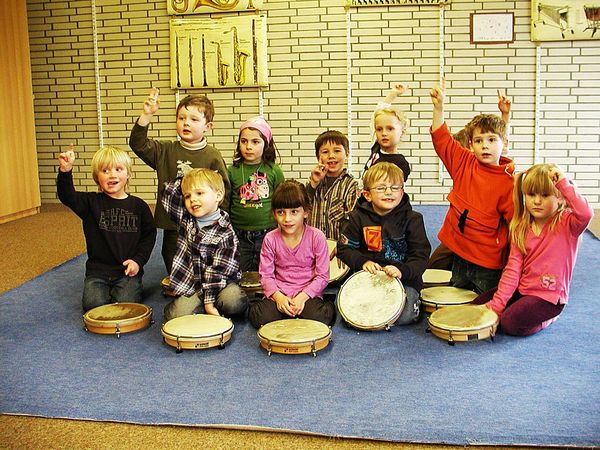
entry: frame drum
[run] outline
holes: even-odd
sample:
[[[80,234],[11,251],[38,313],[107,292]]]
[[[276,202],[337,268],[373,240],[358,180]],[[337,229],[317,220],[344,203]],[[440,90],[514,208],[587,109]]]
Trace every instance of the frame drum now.
[[[165,276],[161,281],[161,285],[162,291],[164,296],[173,297],[179,297],[173,293],[170,289],[169,287],[170,283],[170,279],[169,276]]]
[[[349,267],[344,263],[336,257],[331,258],[332,253],[335,251],[337,245],[336,241],[328,239],[327,242],[330,257],[329,274],[329,283],[337,281],[345,277],[349,271]]]
[[[469,290],[447,286],[427,287],[421,291],[421,299],[426,312],[430,313],[440,308],[453,306],[464,305],[472,302],[479,294]]]
[[[136,331],[144,328],[150,325],[152,318],[152,309],[144,304],[138,303],[113,303],[99,306],[88,311],[83,315],[84,329],[90,332],[100,334],[115,334],[119,338],[121,333],[126,333]]]
[[[450,285],[451,275],[452,277],[452,272],[447,270],[437,269],[426,269],[422,276],[423,284],[425,288],[437,286],[446,286]]]
[[[305,319],[297,318],[299,319],[286,319],[274,321],[261,326],[257,332],[261,347],[267,350],[269,357],[272,352],[283,354],[301,354],[312,353],[313,357],[316,357],[316,352],[324,348],[329,344],[332,333],[331,329],[323,323],[315,320]]]
[[[405,305],[406,295],[402,284],[398,279],[387,276],[382,270],[373,275],[365,271],[359,271],[346,280],[338,292],[337,305],[341,315],[348,324],[356,329],[373,331],[384,329],[388,330],[400,316]]]
[[[467,341],[484,339],[489,337],[493,340],[499,320],[496,313],[483,305],[463,305],[450,308],[443,308],[433,312],[428,319],[429,330],[436,336],[444,340],[447,340],[450,345],[454,345],[455,341]]]
[[[218,346],[219,348],[223,348],[225,343],[229,341],[234,328],[232,321],[224,317],[206,314],[180,316],[166,322],[161,329],[161,333],[163,337],[163,341],[168,345],[176,348],[178,353],[181,353],[183,349],[205,349]]]
[[[253,294],[254,293],[262,293],[262,287],[260,281],[260,276],[259,272],[253,271],[246,271],[248,272],[243,272],[241,278],[240,283],[240,287],[247,293]]]

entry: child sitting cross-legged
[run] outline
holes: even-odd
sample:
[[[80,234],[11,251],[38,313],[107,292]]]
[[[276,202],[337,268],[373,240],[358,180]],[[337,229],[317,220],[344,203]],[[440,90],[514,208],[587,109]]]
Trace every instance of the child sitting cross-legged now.
[[[404,309],[395,324],[402,325],[414,323],[420,319],[420,292],[422,288],[422,276],[426,268],[431,247],[426,234],[422,215],[412,209],[407,195],[404,191],[404,175],[399,167],[389,162],[381,162],[368,169],[363,178],[363,195],[366,201],[360,202],[351,214],[337,245],[337,256],[355,272],[361,269],[373,274],[383,270],[388,276],[399,279],[403,284],[407,297]]]
[[[239,268],[239,250],[238,241],[230,222],[228,213],[218,208],[225,195],[224,183],[220,174],[209,169],[202,168],[191,170],[184,176],[166,184],[162,199],[165,210],[176,224],[178,233],[176,251],[170,276],[170,288],[178,297],[164,308],[164,320],[167,321],[180,316],[197,313],[229,316],[243,314],[247,307],[247,296],[238,284],[241,276]]]

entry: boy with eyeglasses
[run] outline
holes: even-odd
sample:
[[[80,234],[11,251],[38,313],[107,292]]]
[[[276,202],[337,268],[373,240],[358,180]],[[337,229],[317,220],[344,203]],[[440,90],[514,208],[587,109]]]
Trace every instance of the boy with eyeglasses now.
[[[422,288],[422,276],[427,265],[431,248],[425,229],[423,217],[420,213],[413,211],[403,185],[404,175],[400,167],[388,162],[381,162],[368,169],[363,178],[363,196],[366,201],[358,203],[355,209],[350,214],[348,222],[337,245],[337,255],[353,272],[364,270],[372,274],[383,270],[388,276],[397,278],[402,282],[407,296],[405,306],[395,325],[406,325],[420,321],[420,292]]]

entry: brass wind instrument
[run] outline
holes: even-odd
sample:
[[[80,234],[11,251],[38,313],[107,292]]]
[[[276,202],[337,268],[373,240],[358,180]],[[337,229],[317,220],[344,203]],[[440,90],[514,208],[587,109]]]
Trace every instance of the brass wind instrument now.
[[[189,63],[190,83],[190,87],[194,87],[194,83],[193,64],[193,40],[191,36],[188,37],[189,53]]]
[[[208,86],[207,79],[206,65],[207,65],[206,59],[205,44],[205,37],[203,33],[202,36],[202,46],[201,50],[202,60],[203,83],[203,86],[206,87]]]
[[[180,88],[181,86],[180,78],[179,59],[180,58],[179,51],[179,38],[177,34],[175,34],[175,41],[176,39],[175,46],[176,69],[177,87]]]
[[[249,53],[239,48],[239,42],[237,32],[237,27],[233,26],[230,30],[233,34],[233,40],[234,62],[233,60],[234,68],[234,79],[235,83],[239,86],[244,85],[245,81],[245,63],[246,59],[249,55]]]
[[[229,63],[225,62],[222,54],[221,47],[221,42],[212,41],[210,42],[216,45],[217,61],[217,68],[218,82],[220,86],[225,86],[227,82],[229,73]]]

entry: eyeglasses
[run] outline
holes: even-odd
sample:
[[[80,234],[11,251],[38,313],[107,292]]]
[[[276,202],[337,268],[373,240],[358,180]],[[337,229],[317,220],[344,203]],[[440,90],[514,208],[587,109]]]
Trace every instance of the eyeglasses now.
[[[370,190],[374,191],[380,194],[384,194],[388,189],[393,193],[397,193],[401,191],[404,187],[403,185],[396,185],[386,186],[380,185],[382,186],[377,186],[373,188],[369,189]]]

